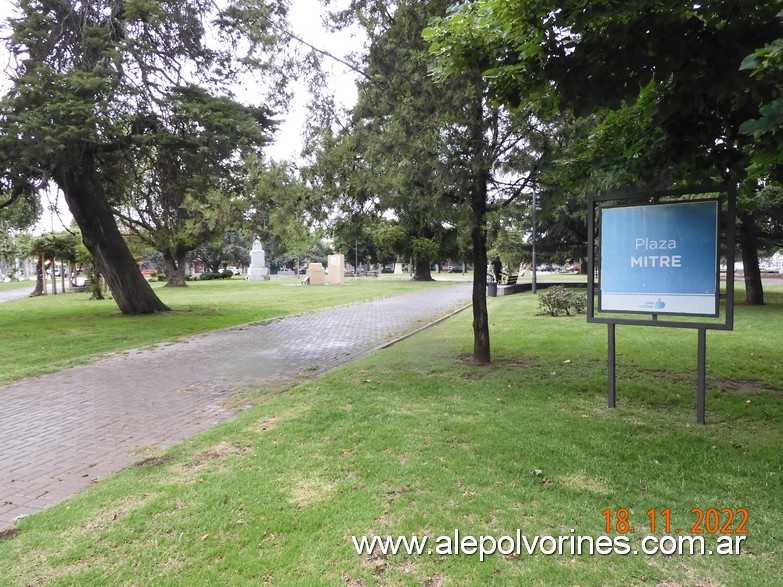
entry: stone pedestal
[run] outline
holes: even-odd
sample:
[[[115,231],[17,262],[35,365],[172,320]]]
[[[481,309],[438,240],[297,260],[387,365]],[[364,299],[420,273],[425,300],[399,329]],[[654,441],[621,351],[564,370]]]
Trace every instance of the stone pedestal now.
[[[397,261],[394,265],[394,275],[402,275],[403,273],[403,264],[398,262]]]
[[[261,244],[260,240],[256,239],[253,244],[253,247],[251,251],[251,264],[248,271],[248,281],[265,281],[270,279],[269,274],[269,270],[266,266],[265,261],[265,253]]]
[[[323,265],[320,263],[310,263],[308,266],[309,285],[325,285],[325,271]]]
[[[345,280],[345,268],[344,255],[341,254],[328,255],[328,283],[331,285],[343,285]]]

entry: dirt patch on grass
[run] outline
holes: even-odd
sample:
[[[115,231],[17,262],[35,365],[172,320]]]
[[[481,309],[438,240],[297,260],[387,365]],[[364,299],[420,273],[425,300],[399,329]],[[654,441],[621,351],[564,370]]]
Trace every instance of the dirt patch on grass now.
[[[490,371],[498,369],[511,370],[517,370],[524,369],[537,365],[536,360],[525,357],[501,358],[493,358],[489,364],[481,364],[477,363],[472,355],[464,354],[457,359],[459,363]]]
[[[348,587],[365,587],[365,582],[361,579],[355,579],[350,576],[347,572],[343,572],[341,576],[343,583]]]
[[[601,479],[589,475],[583,472],[576,473],[564,476],[559,479],[560,483],[564,486],[581,492],[586,491],[600,495],[606,495],[610,494],[610,490],[606,483]]]
[[[454,373],[450,373],[444,372],[443,375],[449,375],[470,382],[479,382],[489,376],[500,373],[521,373],[538,366],[538,363],[533,359],[525,357],[503,358],[495,358],[488,364],[480,364],[475,361],[472,355],[463,355],[457,359],[457,363],[453,369]]]
[[[197,466],[215,461],[221,461],[233,456],[245,454],[251,451],[251,447],[235,445],[225,441],[201,451],[194,456],[192,463]]]
[[[102,529],[117,521],[125,518],[148,503],[158,495],[153,493],[136,496],[125,496],[118,502],[98,513],[95,517],[88,521],[82,526],[82,530],[85,530],[84,534],[92,533],[98,529]]]
[[[248,431],[253,432],[257,432],[261,433],[270,431],[276,428],[277,424],[282,420],[282,418],[276,417],[271,417],[269,418],[263,418],[257,421],[255,424],[248,428]]]
[[[492,364],[496,369],[513,370],[521,370],[539,365],[534,359],[522,357],[510,359],[493,359]]]
[[[721,390],[732,393],[745,394],[754,394],[769,393],[775,395],[781,395],[781,390],[767,387],[757,382],[728,380],[719,380],[715,381],[711,381],[710,384]]]
[[[172,455],[159,455],[157,456],[151,456],[140,460],[134,463],[133,466],[139,468],[149,468],[168,463],[173,461],[176,458]]]
[[[376,577],[381,577],[389,565],[386,555],[380,555],[372,554],[370,555],[365,555],[362,560],[362,564],[370,569],[372,574]]]
[[[197,453],[187,462],[174,469],[172,473],[198,473],[212,466],[216,463],[221,463],[229,458],[246,454],[254,450],[249,446],[240,446],[226,442],[222,442]]]
[[[293,407],[290,409],[274,416],[265,416],[261,417],[246,427],[245,431],[252,433],[259,433],[263,434],[276,428],[280,424],[298,417],[311,409],[310,405],[304,404]]]
[[[334,493],[336,486],[334,482],[318,477],[309,477],[296,480],[293,484],[291,491],[291,502],[299,509],[301,509],[315,505],[326,500]]]
[[[0,541],[12,539],[20,533],[20,528],[9,528],[4,530],[0,530]]]
[[[669,383],[689,386],[693,386],[693,378],[690,374],[675,373],[653,369],[640,368],[628,366],[624,366],[618,369],[618,377],[632,378],[637,374],[642,374],[647,375],[653,378],[657,381],[662,380]]]

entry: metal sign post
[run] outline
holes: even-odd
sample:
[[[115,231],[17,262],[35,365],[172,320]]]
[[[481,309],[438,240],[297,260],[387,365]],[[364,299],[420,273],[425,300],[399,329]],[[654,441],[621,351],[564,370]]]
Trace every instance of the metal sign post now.
[[[616,328],[617,324],[697,329],[698,333],[696,396],[696,417],[699,424],[706,423],[706,330],[733,330],[736,193],[736,185],[695,189],[617,194],[591,198],[588,213],[588,294],[587,321],[608,324],[608,407],[616,408]],[[725,291],[721,293],[720,270],[721,242],[727,265]],[[721,213],[721,200],[715,196],[725,195],[726,211]],[[721,300],[725,303],[724,316],[720,318]]]

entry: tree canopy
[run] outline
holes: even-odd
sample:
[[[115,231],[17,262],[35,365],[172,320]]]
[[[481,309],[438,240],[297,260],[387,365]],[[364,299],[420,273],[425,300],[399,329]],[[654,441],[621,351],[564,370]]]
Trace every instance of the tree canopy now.
[[[579,115],[641,103],[647,104],[645,119],[654,130],[639,138],[635,154],[644,153],[648,161],[658,157],[670,165],[708,166],[716,174],[730,173],[739,177],[747,163],[748,136],[740,133],[740,125],[758,113],[760,105],[775,99],[780,87],[774,76],[752,76],[740,66],[748,55],[781,37],[778,1],[728,0],[704,3],[640,0],[619,3],[607,0],[586,3],[577,0],[555,4],[541,0],[521,3],[504,0],[481,0],[460,5],[451,15],[433,22],[426,34],[442,75],[479,64],[496,97],[511,104],[535,104],[543,117],[567,109]]]
[[[270,78],[275,71],[273,46],[279,41],[274,24],[285,17],[285,1],[235,0],[218,5],[210,0],[99,0],[77,3],[54,0],[20,0],[17,5],[18,16],[11,19],[8,46],[14,65],[11,90],[0,100],[0,187],[3,203],[31,199],[52,181],[62,192],[88,246],[123,313],[151,313],[166,310],[139,272],[116,224],[113,207],[117,188],[128,188],[117,181],[130,178],[122,154],[138,161],[144,148],[184,157],[209,159],[214,141],[198,144],[209,126],[226,134],[236,129],[236,117],[255,111],[239,105],[231,90],[242,76],[260,72]],[[175,128],[178,114],[197,109],[223,109],[225,120],[199,121],[199,130]],[[269,99],[262,105],[265,116],[280,104]],[[266,88],[277,84],[267,80]]]
[[[429,41],[435,75],[447,78],[479,67],[495,100],[515,107],[532,108],[542,120],[565,115],[590,122],[571,170],[588,181],[597,179],[605,188],[653,187],[722,182],[741,183],[739,236],[745,264],[748,303],[764,302],[756,255],[760,225],[766,224],[772,208],[761,210],[757,204],[780,205],[759,196],[762,185],[781,182],[781,99],[783,84],[781,73],[782,22],[779,1],[725,0],[703,3],[668,0],[599,1],[587,3],[577,0],[555,3],[544,1],[479,0],[455,6],[448,15],[433,20],[423,35]]]
[[[227,98],[213,98],[199,88],[190,86],[178,90],[169,99],[170,117],[160,121],[154,137],[140,140],[138,148],[121,154],[118,175],[124,172],[130,175],[125,182],[113,182],[119,189],[115,197],[122,224],[141,240],[162,254],[168,285],[185,286],[185,261],[188,253],[201,244],[222,236],[228,229],[242,225],[243,200],[248,196],[245,179],[249,174],[249,165],[263,165],[258,152],[268,141],[268,133],[274,126],[266,109],[245,107]]]
[[[490,360],[489,327],[486,303],[487,241],[487,213],[491,208],[502,206],[520,196],[536,175],[537,161],[543,156],[538,139],[542,129],[527,111],[512,111],[489,100],[486,82],[474,67],[437,85],[429,74],[427,46],[421,35],[430,19],[445,12],[449,3],[438,0],[422,2],[404,0],[390,4],[370,1],[351,2],[354,18],[366,28],[371,43],[356,106],[352,111],[350,123],[337,131],[322,134],[322,148],[314,173],[325,190],[334,194],[335,200],[359,213],[392,214],[410,237],[411,253],[428,278],[437,243],[453,225],[470,236],[473,267],[474,358],[483,364]]]

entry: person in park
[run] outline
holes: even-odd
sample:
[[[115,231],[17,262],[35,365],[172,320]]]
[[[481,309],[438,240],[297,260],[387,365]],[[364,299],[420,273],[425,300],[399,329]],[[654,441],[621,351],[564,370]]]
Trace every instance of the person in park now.
[[[500,283],[501,279],[502,267],[502,263],[498,255],[496,255],[491,263],[496,283]]]

